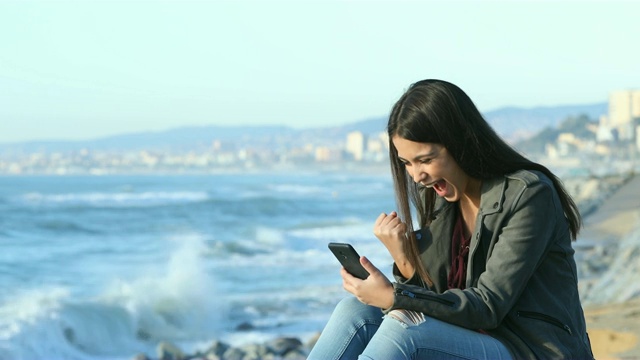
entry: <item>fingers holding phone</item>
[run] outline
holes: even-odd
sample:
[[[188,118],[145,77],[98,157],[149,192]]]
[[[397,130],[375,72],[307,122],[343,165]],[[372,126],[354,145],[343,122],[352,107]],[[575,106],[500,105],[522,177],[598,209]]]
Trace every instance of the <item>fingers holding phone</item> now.
[[[343,288],[347,291],[352,294],[361,302],[365,304],[378,307],[382,309],[386,309],[392,306],[394,298],[392,283],[364,256],[360,258],[360,262],[363,267],[370,275],[364,280],[357,278],[352,275],[343,267],[341,273],[343,280]]]
[[[366,304],[383,308],[389,308],[393,303],[393,287],[388,279],[365,257],[361,257],[350,244],[340,243],[329,243],[330,249],[343,266],[341,273],[343,280],[343,287],[355,296],[362,302]]]

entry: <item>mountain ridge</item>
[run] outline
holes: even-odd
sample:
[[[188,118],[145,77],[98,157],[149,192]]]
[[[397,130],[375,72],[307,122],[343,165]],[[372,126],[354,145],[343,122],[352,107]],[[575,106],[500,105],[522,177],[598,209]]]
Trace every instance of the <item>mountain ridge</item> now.
[[[369,135],[385,131],[387,116],[380,116],[363,119],[342,125],[299,129],[283,125],[237,126],[209,125],[177,127],[165,130],[127,133],[96,138],[88,140],[39,140],[10,143],[0,143],[0,153],[25,153],[57,151],[61,152],[85,149],[110,151],[141,150],[188,150],[211,146],[213,140],[240,146],[251,144],[272,144],[276,146],[294,146],[306,144],[318,144],[330,142],[342,143],[349,132],[357,130]],[[499,134],[509,141],[515,141],[528,138],[547,127],[554,127],[565,118],[582,114],[596,119],[607,112],[607,102],[594,104],[551,106],[541,106],[529,108],[517,107],[505,107],[483,113],[485,118]]]

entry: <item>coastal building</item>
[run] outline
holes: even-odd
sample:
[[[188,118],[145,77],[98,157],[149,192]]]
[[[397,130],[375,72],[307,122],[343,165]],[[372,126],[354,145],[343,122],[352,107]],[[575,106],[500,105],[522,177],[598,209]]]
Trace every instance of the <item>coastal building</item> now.
[[[600,123],[601,127],[611,130],[616,140],[627,141],[635,139],[636,127],[636,119],[640,119],[640,90],[618,90],[610,93],[609,100],[609,106],[608,115],[602,117]]]
[[[352,156],[353,160],[358,161],[362,161],[363,159],[365,148],[365,136],[362,132],[358,131],[354,131],[347,134],[346,147],[346,152]]]
[[[315,150],[315,162],[326,162],[328,163],[333,162],[337,162],[342,161],[342,153],[340,149],[335,148],[327,146],[318,146]]]

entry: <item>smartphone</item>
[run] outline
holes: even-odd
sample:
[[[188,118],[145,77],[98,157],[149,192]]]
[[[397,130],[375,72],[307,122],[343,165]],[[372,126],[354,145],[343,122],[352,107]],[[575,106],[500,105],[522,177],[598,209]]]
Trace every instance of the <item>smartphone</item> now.
[[[330,249],[345,269],[351,274],[356,277],[365,280],[369,275],[369,274],[360,263],[360,256],[356,251],[350,244],[346,243],[337,243],[333,242],[328,244],[329,249]]]

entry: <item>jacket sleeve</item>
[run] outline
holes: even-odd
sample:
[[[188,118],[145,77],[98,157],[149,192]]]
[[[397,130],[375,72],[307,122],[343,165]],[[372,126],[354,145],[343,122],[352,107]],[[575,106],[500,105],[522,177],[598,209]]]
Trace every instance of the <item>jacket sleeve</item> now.
[[[439,294],[414,284],[394,283],[394,305],[386,311],[399,308],[418,311],[453,324],[472,329],[491,329],[496,327],[511,309],[526,287],[529,280],[544,257],[556,235],[558,218],[565,218],[552,185],[542,182],[538,182],[524,187],[514,195],[513,201],[505,203],[510,207],[503,210],[508,212],[503,221],[493,229],[488,229],[490,233],[499,234],[494,246],[489,252],[485,270],[479,277],[477,285],[463,290],[452,289]],[[481,215],[477,221],[485,217]]]
[[[403,276],[400,271],[396,264],[394,262],[393,266],[392,273],[395,279],[398,284],[411,285],[427,288],[427,284],[421,279],[417,272],[414,272],[414,275],[408,279]]]

